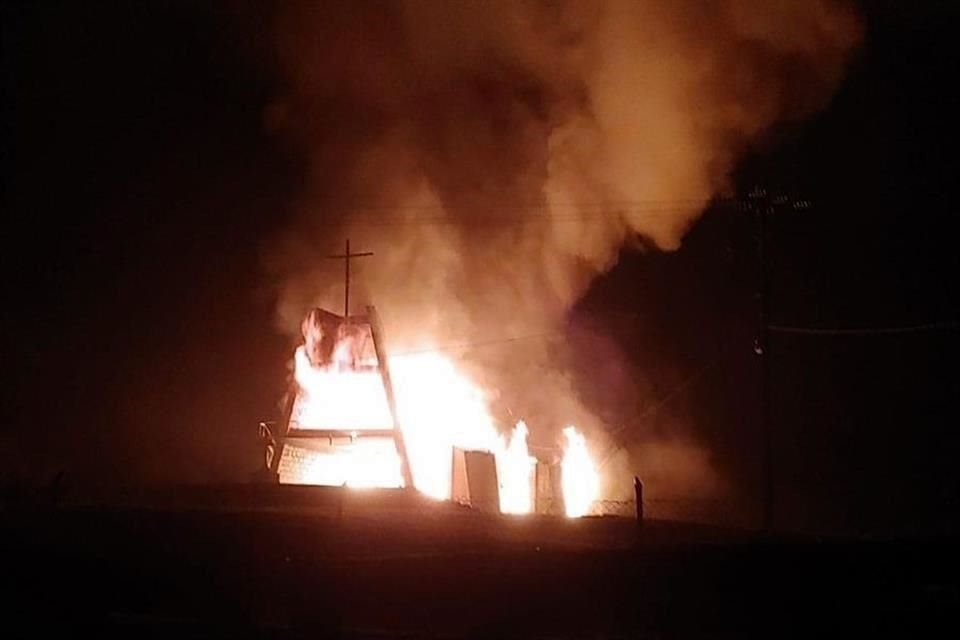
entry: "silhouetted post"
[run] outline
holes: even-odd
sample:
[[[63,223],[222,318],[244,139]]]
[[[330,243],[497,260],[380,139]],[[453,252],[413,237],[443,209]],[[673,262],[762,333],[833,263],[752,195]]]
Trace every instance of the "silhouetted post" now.
[[[761,372],[760,391],[763,449],[763,529],[768,532],[773,528],[774,508],[774,492],[772,450],[772,431],[770,401],[770,381],[771,365],[769,348],[769,300],[770,294],[767,237],[768,218],[773,212],[773,204],[766,191],[760,191],[759,196],[758,211],[759,225],[759,271],[760,321],[755,351],[761,360]]]
[[[644,518],[643,493],[643,485],[638,476],[634,476],[634,484],[636,508],[637,525],[642,527]]]
[[[797,200],[784,196],[771,196],[765,189],[759,188],[751,193],[749,206],[758,216],[758,267],[759,327],[753,350],[760,359],[760,395],[763,448],[763,496],[762,513],[763,529],[769,532],[775,527],[776,491],[774,457],[774,439],[771,400],[771,346],[769,338],[770,329],[769,325],[771,289],[769,233],[770,218],[782,207],[789,207],[795,210],[808,208],[811,204],[806,200]]]

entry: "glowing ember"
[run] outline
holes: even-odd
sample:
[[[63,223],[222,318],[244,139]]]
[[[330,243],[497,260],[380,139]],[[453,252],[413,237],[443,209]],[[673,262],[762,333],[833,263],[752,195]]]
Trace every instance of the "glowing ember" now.
[[[567,445],[562,462],[562,489],[567,517],[579,517],[587,514],[598,493],[599,483],[599,477],[587,450],[585,438],[572,426],[568,426],[563,430],[567,440]]]

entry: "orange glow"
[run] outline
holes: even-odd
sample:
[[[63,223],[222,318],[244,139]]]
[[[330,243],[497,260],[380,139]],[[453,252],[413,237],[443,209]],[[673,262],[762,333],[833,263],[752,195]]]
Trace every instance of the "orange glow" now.
[[[509,443],[496,457],[498,475],[500,479],[500,509],[502,513],[517,514],[527,514],[533,511],[534,478],[536,459],[530,456],[527,446],[528,429],[524,421],[519,421],[516,426]]]
[[[356,371],[334,365],[319,367],[310,364],[304,346],[300,346],[295,353],[295,378],[303,394],[294,410],[293,421],[301,429],[334,429],[338,430],[391,429],[393,423],[379,371],[374,367]]]
[[[312,452],[299,474],[298,483],[334,486],[347,486],[353,488],[397,488],[403,486],[401,463],[392,439],[362,439],[352,443],[339,445],[336,449],[322,452]]]
[[[567,443],[562,462],[562,475],[561,482],[566,513],[567,517],[580,517],[588,513],[593,502],[597,497],[599,486],[599,476],[587,450],[585,437],[572,426],[568,426],[563,430]]]
[[[415,488],[428,496],[442,500],[450,499],[453,448],[493,453],[496,462],[500,512],[508,514],[527,514],[533,512],[536,459],[530,455],[527,444],[528,427],[520,420],[508,439],[497,431],[484,391],[457,368],[449,358],[434,351],[390,357],[390,366],[397,412]],[[291,428],[351,432],[358,437],[340,436],[328,443],[298,449],[296,465],[285,477],[300,483],[356,487],[402,487],[401,460],[392,438],[363,436],[363,430],[391,430],[394,424],[379,370],[372,366],[357,370],[333,364],[321,367],[312,365],[303,345],[295,351],[295,377],[300,389],[291,418]],[[562,484],[568,517],[584,515],[596,494],[597,478],[582,436],[569,426],[565,431],[569,442],[563,460]]]
[[[393,423],[379,371],[370,366],[357,370],[339,366],[336,362],[324,367],[312,366],[303,345],[295,351],[295,377],[300,390],[291,415],[291,427],[297,429],[316,429],[346,432],[355,435],[371,429],[381,430],[392,429]],[[298,448],[296,469],[292,473],[298,483],[334,486],[365,487],[403,487],[401,461],[392,438],[362,438],[342,436],[325,443]]]
[[[471,381],[457,370],[449,359],[436,352],[391,357],[390,363],[397,403],[398,418],[402,428],[415,486],[422,492],[437,499],[450,499],[453,448],[491,452],[495,456],[499,485],[501,511],[505,513],[529,513],[532,509],[532,482],[534,462],[526,450],[527,426],[521,422],[516,426],[509,445],[498,432],[489,411],[484,393]]]

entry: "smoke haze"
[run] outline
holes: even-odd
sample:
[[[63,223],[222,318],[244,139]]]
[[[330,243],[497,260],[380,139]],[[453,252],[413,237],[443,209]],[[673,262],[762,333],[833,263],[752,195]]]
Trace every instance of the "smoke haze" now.
[[[739,156],[774,124],[808,116],[828,102],[860,37],[857,17],[847,4],[826,0],[632,1],[577,2],[312,2],[283,4],[272,25],[283,86],[264,112],[265,125],[307,163],[306,178],[291,224],[264,250],[267,266],[278,287],[278,324],[296,336],[305,310],[317,305],[339,311],[342,305],[342,262],[328,259],[349,236],[354,249],[376,254],[354,262],[354,310],[373,302],[383,317],[391,353],[454,345],[491,343],[465,353],[466,365],[491,393],[498,410],[527,418],[533,442],[549,442],[565,423],[577,423],[602,444],[603,424],[582,404],[567,372],[563,334],[565,315],[597,275],[611,268],[624,245],[676,249],[711,197],[724,188]],[[689,458],[693,476],[713,476],[699,454]],[[672,443],[669,455],[682,459]]]

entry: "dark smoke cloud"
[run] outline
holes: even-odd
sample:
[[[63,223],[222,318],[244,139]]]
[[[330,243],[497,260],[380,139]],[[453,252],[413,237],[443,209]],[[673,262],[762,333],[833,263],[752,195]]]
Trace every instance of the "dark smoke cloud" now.
[[[294,335],[306,310],[315,305],[340,310],[341,264],[323,257],[341,249],[344,237],[377,255],[356,264],[358,303],[374,302],[383,316],[393,351],[558,332],[566,312],[596,276],[612,267],[621,246],[639,241],[674,250],[711,197],[725,185],[738,156],[776,122],[808,116],[831,98],[859,36],[858,20],[848,5],[830,0],[675,0],[589,0],[546,2],[284,2],[272,26],[284,87],[265,111],[265,123],[302,155],[308,167],[303,192],[289,228],[266,251],[268,266],[279,287],[278,322]],[[569,420],[596,431],[602,426],[582,405],[561,365],[563,346],[544,337],[470,352],[470,363],[489,388],[501,390],[511,408],[528,417],[534,431]]]

